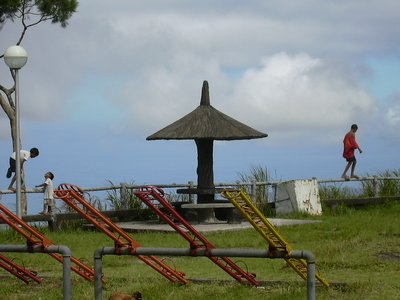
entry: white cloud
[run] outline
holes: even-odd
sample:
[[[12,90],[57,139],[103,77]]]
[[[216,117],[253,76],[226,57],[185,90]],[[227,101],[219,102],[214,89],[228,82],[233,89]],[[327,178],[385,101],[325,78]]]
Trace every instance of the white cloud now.
[[[386,114],[386,119],[389,125],[394,126],[399,126],[400,124],[400,106],[398,105],[396,106],[394,106],[387,109]]]
[[[322,60],[313,58],[306,54],[301,54],[290,56],[285,53],[279,53],[273,56],[264,59],[260,67],[247,70],[234,92],[234,98],[229,107],[229,111],[252,123],[254,127],[259,128],[267,132],[273,133],[277,136],[282,135],[286,138],[292,136],[302,137],[309,136],[311,132],[319,132],[327,136],[334,131],[355,122],[357,120],[361,121],[371,116],[375,109],[374,100],[346,74],[338,68],[328,64]]]
[[[106,74],[102,77],[121,77],[122,84],[103,97],[127,115],[114,127],[123,132],[128,128],[141,132],[151,133],[194,109],[199,104],[202,80],[209,80],[212,104],[217,108],[248,124],[273,136],[278,133],[282,136],[327,129],[329,135],[355,121],[363,120],[374,112],[375,105],[368,93],[357,83],[359,78],[332,62],[337,61],[344,65],[360,65],[367,54],[381,55],[389,52],[398,53],[400,45],[395,43],[399,32],[397,21],[398,2],[388,0],[377,3],[361,1],[344,2],[300,1],[289,5],[275,2],[255,1],[250,4],[239,1],[205,1],[201,3],[174,1],[120,1],[118,6],[110,1],[81,1],[78,11],[71,19],[66,29],[61,29],[58,25],[44,24],[30,30],[23,43],[29,54],[29,61],[22,74],[23,118],[53,120],[61,117],[68,118],[70,113],[64,109],[86,78]],[[19,30],[11,23],[2,29],[8,44]],[[230,80],[225,70],[240,69],[238,80]]]
[[[307,138],[311,140],[323,140],[327,143],[337,142],[338,137],[354,122],[362,122],[371,117],[376,110],[374,101],[363,88],[358,85],[355,77],[346,68],[332,65],[321,59],[313,58],[306,54],[290,55],[283,53],[278,53],[272,56],[262,59],[259,66],[246,70],[237,82],[228,80],[217,61],[204,61],[200,58],[186,54],[176,56],[163,66],[159,66],[148,70],[138,78],[128,82],[122,94],[118,99],[118,105],[124,108],[127,115],[126,124],[131,131],[140,132],[144,130],[149,134],[173,122],[199,106],[202,79],[209,80],[211,104],[218,109],[240,121],[268,134],[276,141]]]
[[[29,53],[28,63],[21,72],[21,98],[23,145],[38,144],[41,149],[53,149],[46,158],[57,155],[59,149],[69,153],[61,168],[77,165],[69,177],[84,182],[92,177],[79,178],[79,165],[85,165],[85,149],[95,147],[100,162],[89,167],[94,172],[100,168],[113,176],[122,174],[120,168],[114,170],[103,165],[104,158],[119,154],[104,150],[100,139],[114,144],[111,148],[138,154],[126,164],[129,170],[122,176],[141,180],[142,172],[135,161],[163,156],[165,145],[146,145],[143,138],[197,108],[200,100],[202,80],[209,80],[211,105],[242,122],[269,134],[269,138],[247,143],[227,143],[220,155],[231,161],[243,160],[242,154],[232,156],[232,148],[246,154],[246,164],[253,155],[255,162],[272,164],[281,173],[295,170],[297,161],[305,158],[324,174],[340,174],[341,141],[350,124],[359,123],[358,135],[369,163],[359,165],[369,171],[374,163],[380,168],[398,166],[399,97],[388,101],[384,98],[398,88],[390,78],[397,78],[397,70],[388,73],[385,68],[374,75],[375,65],[384,65],[393,60],[398,62],[400,28],[399,21],[400,2],[396,0],[368,1],[323,1],[319,0],[273,1],[258,0],[250,1],[221,0],[187,1],[169,0],[133,1],[80,0],[78,12],[74,14],[66,29],[47,23],[30,29],[22,44]],[[1,29],[0,51],[15,42],[20,30],[19,23],[9,23]],[[0,115],[0,142],[10,146],[8,120]],[[10,87],[10,73],[0,61],[0,83]],[[55,143],[48,137],[55,134],[61,138]],[[300,170],[307,176],[317,176],[308,170]],[[368,69],[370,59],[374,59],[374,66]],[[82,147],[75,147],[71,142],[78,141]],[[332,149],[333,157],[322,150]],[[233,163],[226,172],[237,166]],[[382,89],[386,94],[380,99]],[[153,154],[147,149],[157,149]],[[325,142],[329,147],[321,147]]]
[[[385,107],[381,116],[384,122],[381,126],[382,131],[391,141],[395,143],[399,141],[400,121],[400,91],[397,91],[388,97],[386,103]]]
[[[213,60],[205,61],[188,53],[180,53],[170,59],[168,63],[143,70],[142,74],[127,82],[120,96],[115,99],[118,106],[123,109],[126,114],[126,125],[130,131],[151,133],[169,124],[193,110],[200,104],[202,83],[204,79],[214,83],[218,82],[219,89],[223,89],[230,84],[221,72],[218,62]]]

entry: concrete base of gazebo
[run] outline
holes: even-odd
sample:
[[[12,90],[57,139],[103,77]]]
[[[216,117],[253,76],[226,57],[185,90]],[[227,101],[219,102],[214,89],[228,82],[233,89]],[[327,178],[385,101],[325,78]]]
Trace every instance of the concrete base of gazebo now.
[[[243,218],[238,210],[230,203],[217,203],[212,203],[190,204],[183,204],[181,207],[183,216],[189,223],[194,224],[204,224],[221,223],[236,224],[241,222]]]

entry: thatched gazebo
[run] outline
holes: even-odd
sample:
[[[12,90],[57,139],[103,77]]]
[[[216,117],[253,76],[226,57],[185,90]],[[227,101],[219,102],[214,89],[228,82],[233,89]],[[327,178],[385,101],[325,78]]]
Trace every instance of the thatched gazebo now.
[[[198,203],[205,203],[214,201],[214,186],[213,163],[213,144],[214,140],[234,140],[253,139],[267,137],[267,135],[252,128],[230,117],[214,108],[210,103],[208,81],[203,82],[201,101],[200,105],[194,110],[180,119],[151,135],[146,138],[146,140],[183,140],[194,139],[197,147],[198,157],[198,162],[197,173],[198,179],[196,193],[198,196]]]

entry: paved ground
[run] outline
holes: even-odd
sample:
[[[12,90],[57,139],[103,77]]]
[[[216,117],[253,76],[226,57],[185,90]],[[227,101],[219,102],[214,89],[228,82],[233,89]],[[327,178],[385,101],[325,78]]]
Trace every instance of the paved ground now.
[[[172,232],[175,230],[168,225],[164,224],[147,222],[118,222],[117,225],[123,229],[128,232],[141,232],[145,231],[162,232]],[[199,232],[233,231],[243,229],[252,228],[251,224],[247,222],[243,222],[239,224],[229,224],[221,222],[222,223],[200,224],[192,224],[193,227]],[[270,218],[268,219],[274,226],[278,227],[281,226],[298,225],[310,223],[317,223],[322,221],[308,220],[279,219]]]

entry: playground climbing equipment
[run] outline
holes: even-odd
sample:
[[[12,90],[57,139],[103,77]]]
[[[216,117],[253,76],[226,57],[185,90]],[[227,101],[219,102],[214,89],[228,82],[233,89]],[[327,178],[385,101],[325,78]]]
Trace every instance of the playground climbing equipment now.
[[[183,218],[165,198],[165,195],[162,189],[151,186],[145,186],[134,192],[135,195],[139,198],[163,220],[188,241],[190,245],[190,249],[196,250],[199,249],[215,249],[214,245],[212,244],[192,226]],[[259,286],[259,282],[255,278],[255,274],[251,274],[243,270],[231,260],[226,257],[218,257],[210,255],[208,258],[241,284],[249,283],[255,286]]]
[[[41,279],[38,277],[36,272],[25,268],[20,266],[10,259],[0,254],[0,267],[12,274],[21,280],[28,284],[32,281],[34,281],[38,283],[41,283]]]
[[[14,214],[4,206],[0,203],[0,218],[14,230],[21,235],[26,238],[27,246],[35,246],[40,245],[43,249],[47,249],[50,246],[56,245],[39,232],[31,227],[25,222]],[[71,269],[76,273],[88,281],[93,282],[94,280],[94,270],[86,265],[78,259],[71,257]],[[57,253],[47,253],[52,257],[61,263],[63,263],[63,256]]]
[[[128,249],[131,253],[135,253],[136,248],[141,247],[141,245],[108,218],[103,215],[87,201],[85,200],[84,193],[79,187],[71,184],[60,184],[57,190],[54,191],[55,196],[63,201],[91,223],[98,229],[104,233],[114,241],[117,254],[123,250]],[[184,278],[184,273],[175,270],[169,266],[162,260],[154,256],[136,256],[141,260],[172,282],[175,283],[187,284],[188,280]]]
[[[225,190],[220,194],[230,201],[242,214],[251,224],[255,229],[267,242],[269,246],[269,250],[272,256],[280,254],[279,256],[283,256],[288,265],[292,267],[303,279],[307,280],[307,263],[304,259],[290,258],[289,254],[293,251],[292,247],[288,244],[278,232],[273,224],[268,221],[267,219],[258,209],[253,203],[248,195],[243,190]],[[317,271],[315,278],[325,286],[328,288],[329,284]]]

